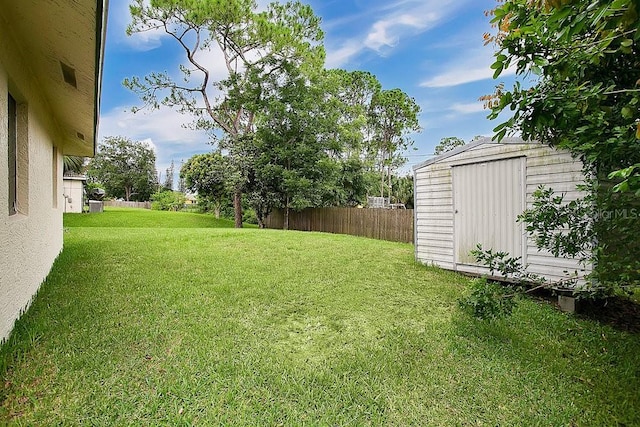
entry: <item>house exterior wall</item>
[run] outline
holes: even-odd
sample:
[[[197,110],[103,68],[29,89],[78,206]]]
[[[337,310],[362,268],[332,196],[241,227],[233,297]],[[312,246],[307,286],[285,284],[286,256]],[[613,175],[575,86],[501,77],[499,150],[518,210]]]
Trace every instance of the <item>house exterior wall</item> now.
[[[82,213],[83,209],[84,183],[82,179],[72,179],[64,178],[64,213]]]
[[[566,201],[574,200],[582,195],[575,186],[584,182],[581,163],[574,160],[568,152],[561,152],[539,143],[527,143],[512,140],[507,143],[493,143],[487,139],[471,146],[455,150],[452,155],[417,166],[414,170],[416,204],[415,209],[415,256],[418,261],[439,266],[443,268],[477,274],[490,274],[486,268],[456,262],[455,245],[456,239],[455,218],[453,171],[454,167],[478,163],[522,157],[525,161],[523,197],[527,208],[532,208],[534,191],[541,185],[553,188],[557,193],[564,193]],[[523,236],[523,258],[531,273],[539,274],[551,280],[556,280],[566,277],[564,271],[583,270],[577,260],[556,258],[546,251],[539,251],[534,241]]]
[[[56,131],[45,102],[39,95],[37,79],[30,74],[12,34],[5,33],[6,26],[0,21],[0,110],[0,267],[0,341],[7,338],[15,321],[28,306],[32,298],[47,275],[53,262],[62,249],[63,241],[61,192],[53,193],[54,189],[62,187],[62,174],[53,172],[62,170],[62,157],[55,148]],[[23,138],[18,149],[18,213],[9,216],[8,153],[8,92],[16,99],[18,104],[18,139]]]

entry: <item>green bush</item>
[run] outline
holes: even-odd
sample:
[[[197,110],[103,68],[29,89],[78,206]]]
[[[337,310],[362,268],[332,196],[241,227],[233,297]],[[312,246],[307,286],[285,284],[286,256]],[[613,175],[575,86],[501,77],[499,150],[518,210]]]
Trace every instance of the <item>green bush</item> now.
[[[247,208],[243,210],[243,223],[254,224],[258,224],[257,216],[255,210],[250,208]]]
[[[517,294],[512,287],[489,281],[485,278],[475,278],[471,284],[471,291],[467,296],[462,298],[458,301],[461,308],[466,312],[476,318],[486,320],[493,320],[509,316],[512,312],[516,304],[515,298]]]
[[[186,199],[183,193],[175,191],[161,191],[154,193],[151,197],[152,202],[151,206],[153,210],[176,211],[182,210],[184,206]]]

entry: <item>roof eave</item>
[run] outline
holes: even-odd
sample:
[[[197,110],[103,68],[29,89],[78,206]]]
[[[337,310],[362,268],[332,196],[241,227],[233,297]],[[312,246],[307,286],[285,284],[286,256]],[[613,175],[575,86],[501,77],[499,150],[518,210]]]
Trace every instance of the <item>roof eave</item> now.
[[[494,141],[491,137],[483,137],[444,153],[413,166],[414,173],[419,169],[457,155],[484,144],[541,144],[537,141],[527,141],[519,137],[510,137],[504,138],[499,142]]]

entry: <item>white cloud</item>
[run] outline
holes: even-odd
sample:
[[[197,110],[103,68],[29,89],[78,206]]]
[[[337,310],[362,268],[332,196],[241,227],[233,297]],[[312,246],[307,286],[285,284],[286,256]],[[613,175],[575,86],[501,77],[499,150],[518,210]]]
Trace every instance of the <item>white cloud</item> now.
[[[419,85],[422,87],[435,88],[455,86],[468,83],[492,78],[494,72],[487,66],[480,66],[473,68],[469,68],[461,64],[462,65],[455,66],[437,75],[426,80]]]
[[[450,106],[447,110],[460,114],[473,114],[485,111],[484,104],[478,100],[477,102],[467,103],[456,103]]]
[[[345,65],[364,51],[369,50],[373,51],[380,55],[385,55],[392,49],[398,46],[405,39],[413,37],[439,25],[442,21],[455,12],[457,8],[463,5],[464,1],[453,2],[452,0],[424,0],[418,1],[412,0],[395,2],[359,15],[352,17],[343,17],[327,23],[324,28],[331,28],[333,33],[348,26],[353,26],[354,22],[366,19],[374,21],[373,23],[360,32],[337,42],[328,41],[326,45],[327,51],[327,66],[332,67],[339,67]]]
[[[224,57],[224,55],[217,45],[212,45],[210,50],[201,50],[197,52],[195,57],[196,61],[209,71],[209,81],[219,81],[227,78],[229,74]],[[193,65],[189,63],[184,52],[181,49],[179,61],[189,69],[194,69]],[[200,71],[195,71],[192,75],[201,81],[202,75]],[[180,79],[184,76],[180,75]]]
[[[167,35],[159,30],[154,30],[149,32],[139,33],[135,33],[130,36],[126,38],[128,45],[132,48],[137,51],[147,51],[155,49],[161,46],[162,42],[161,39]]]
[[[100,119],[99,136],[99,141],[108,136],[124,136],[133,140],[145,142],[154,148],[157,158],[157,167],[159,171],[164,171],[173,159],[178,165],[181,160],[185,160],[194,154],[209,152],[213,148],[208,142],[211,138],[203,131],[197,131],[183,127],[183,124],[192,122],[190,118],[168,108],[163,108],[153,111],[141,111],[135,114],[129,111],[124,107],[118,107],[102,114]]]
[[[420,84],[421,87],[434,88],[451,87],[492,78],[495,71],[489,67],[494,61],[492,52],[488,49],[478,49],[467,51],[444,67],[444,69],[437,74],[427,79]],[[502,72],[501,76],[506,76],[515,74],[515,67],[512,66]]]
[[[325,62],[327,68],[338,68],[345,64],[349,63],[351,59],[359,54],[365,47],[363,44],[353,40],[349,40],[341,47],[337,49],[333,50],[328,50],[327,53]]]
[[[165,142],[178,142],[190,145],[194,144],[198,145],[207,139],[206,132],[198,131],[183,127],[183,124],[187,124],[192,121],[190,117],[165,107],[152,111],[141,111],[135,114],[123,107],[118,107],[105,114],[101,115],[99,136],[123,135],[138,140],[151,139],[157,143]]]
[[[146,138],[139,142],[145,145],[154,151],[155,152],[157,156],[157,151],[158,151],[156,146],[151,138]]]
[[[109,4],[109,15],[110,19],[108,24],[111,28],[109,31],[111,37],[115,36],[113,41],[117,44],[124,44],[130,48],[139,51],[145,51],[152,50],[161,46],[162,42],[162,38],[167,36],[162,30],[153,30],[141,33],[136,33],[129,36],[126,35],[126,29],[131,21],[131,17],[129,9],[130,0],[111,0]]]
[[[365,46],[371,49],[378,51],[383,47],[395,47],[398,43],[402,34],[413,29],[418,30],[422,30],[428,27],[430,22],[436,22],[438,17],[435,13],[431,12],[419,18],[415,15],[404,14],[395,16],[389,19],[379,20],[373,24],[364,42]]]

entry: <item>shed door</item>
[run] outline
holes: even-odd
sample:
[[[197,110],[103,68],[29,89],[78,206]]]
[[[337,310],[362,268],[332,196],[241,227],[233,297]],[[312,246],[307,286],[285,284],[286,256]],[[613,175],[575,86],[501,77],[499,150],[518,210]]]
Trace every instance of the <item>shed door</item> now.
[[[505,251],[514,257],[522,257],[525,243],[522,224],[516,222],[518,216],[525,208],[525,156],[510,159],[471,164],[453,167],[454,217],[454,247],[456,264],[478,265],[470,252],[480,242],[485,249],[491,248],[495,251]]]

